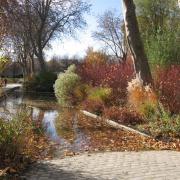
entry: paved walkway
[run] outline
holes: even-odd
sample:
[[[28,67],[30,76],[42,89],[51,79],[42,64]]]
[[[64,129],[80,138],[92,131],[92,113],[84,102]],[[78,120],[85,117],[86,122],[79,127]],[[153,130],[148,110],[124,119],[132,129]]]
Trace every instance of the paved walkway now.
[[[148,151],[146,152],[112,152],[89,154],[91,155],[86,154],[68,158],[62,159],[57,159],[49,161],[44,161],[33,166],[25,175],[26,179],[31,180],[94,180],[155,180],[180,180],[180,152],[160,151]]]

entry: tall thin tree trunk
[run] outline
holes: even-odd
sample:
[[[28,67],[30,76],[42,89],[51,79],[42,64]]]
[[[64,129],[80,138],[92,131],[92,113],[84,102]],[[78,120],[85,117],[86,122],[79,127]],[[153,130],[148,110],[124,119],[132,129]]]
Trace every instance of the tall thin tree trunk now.
[[[30,59],[30,73],[31,77],[35,74],[35,70],[34,59],[34,53],[30,53],[29,55]]]
[[[35,73],[35,68],[34,61],[34,57],[32,57],[31,62],[31,75],[33,76]]]
[[[38,58],[40,66],[40,70],[41,72],[45,72],[47,70],[46,63],[44,59],[43,52],[41,51],[39,51]]]
[[[125,23],[126,35],[127,40],[130,50],[132,56],[134,61],[134,65],[136,73],[140,75],[143,81],[144,85],[148,84],[152,84],[153,81],[147,57],[145,53],[144,48],[140,35],[140,33],[136,16],[135,7],[133,0],[123,0],[124,12],[124,19]]]

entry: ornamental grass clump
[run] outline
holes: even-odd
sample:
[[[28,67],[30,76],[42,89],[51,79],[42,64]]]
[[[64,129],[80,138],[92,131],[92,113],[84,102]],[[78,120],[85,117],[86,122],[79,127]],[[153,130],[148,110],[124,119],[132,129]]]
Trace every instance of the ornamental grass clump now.
[[[143,115],[148,118],[150,116],[154,113],[158,106],[158,99],[155,93],[149,85],[144,86],[143,83],[143,82],[139,75],[136,75],[136,78],[132,79],[132,81],[128,83],[127,92],[128,90],[128,104],[139,113]]]
[[[57,80],[55,82],[55,94],[58,101],[60,105],[64,106],[68,106],[76,104],[76,98],[74,92],[75,88],[77,88],[80,84],[80,79],[79,75],[77,75],[75,71],[76,71],[76,67],[75,65],[71,65],[64,73],[60,73]]]

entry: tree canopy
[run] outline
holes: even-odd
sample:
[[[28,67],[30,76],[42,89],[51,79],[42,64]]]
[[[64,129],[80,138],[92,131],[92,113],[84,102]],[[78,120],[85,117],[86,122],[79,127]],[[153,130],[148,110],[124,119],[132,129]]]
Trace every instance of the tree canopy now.
[[[180,33],[180,9],[178,5],[178,1],[176,0],[135,0],[136,5],[137,9],[137,14],[141,35],[145,44],[145,48],[149,59],[150,59],[151,64],[174,64],[180,63],[180,45],[179,41]]]
[[[15,51],[21,56],[24,61],[23,63],[26,62],[26,57],[28,56],[32,57],[34,55],[38,58],[40,66],[42,71],[46,70],[46,65],[44,57],[44,49],[49,47],[52,40],[57,37],[60,38],[66,34],[71,35],[78,29],[83,28],[86,24],[84,17],[84,13],[88,12],[90,8],[89,4],[81,0],[20,0],[12,0],[14,1],[9,1],[1,6],[1,16],[5,15],[6,17],[7,24],[12,25],[7,27],[8,34],[10,39],[14,46]],[[34,53],[30,55],[29,52]]]

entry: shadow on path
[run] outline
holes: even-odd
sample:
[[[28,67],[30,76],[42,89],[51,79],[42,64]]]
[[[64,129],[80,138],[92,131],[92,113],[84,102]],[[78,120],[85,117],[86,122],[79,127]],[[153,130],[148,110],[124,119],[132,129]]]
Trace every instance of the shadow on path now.
[[[38,163],[33,166],[30,171],[25,172],[25,173],[22,177],[21,175],[21,180],[97,180],[97,178],[92,177],[88,177],[88,174],[84,174],[86,173],[80,171],[80,170],[77,171],[72,169],[66,170],[62,167],[59,165],[54,164],[50,163]]]
[[[84,154],[77,156],[72,157],[68,157],[64,159],[56,159],[48,161],[43,161],[32,166],[23,176],[28,180],[91,180],[135,180],[133,179],[142,180],[151,180],[149,179],[158,180],[178,180],[180,176],[180,153],[173,151],[146,151],[144,152],[110,152],[100,153]]]

